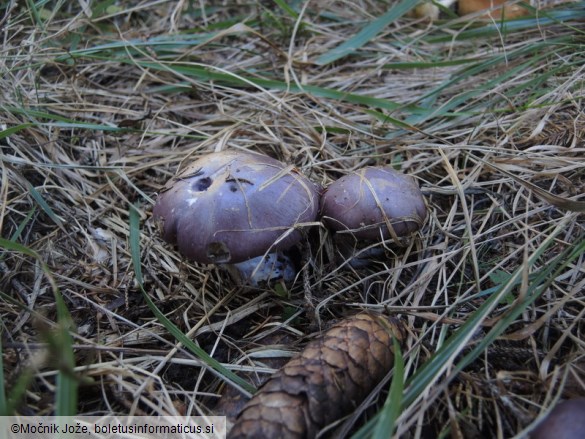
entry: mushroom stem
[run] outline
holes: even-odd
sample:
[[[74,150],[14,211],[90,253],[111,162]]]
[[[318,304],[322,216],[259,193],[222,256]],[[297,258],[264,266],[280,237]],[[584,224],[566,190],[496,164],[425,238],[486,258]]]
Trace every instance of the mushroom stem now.
[[[291,283],[297,274],[293,262],[289,256],[281,252],[274,252],[233,264],[222,264],[220,266],[226,269],[235,282],[256,287],[272,284],[282,279],[285,284]]]
[[[333,236],[333,241],[337,254],[337,264],[343,264],[347,263],[351,268],[358,269],[369,267],[372,263],[383,259],[385,253],[385,249],[379,242],[371,241],[357,241],[355,238],[337,233]]]

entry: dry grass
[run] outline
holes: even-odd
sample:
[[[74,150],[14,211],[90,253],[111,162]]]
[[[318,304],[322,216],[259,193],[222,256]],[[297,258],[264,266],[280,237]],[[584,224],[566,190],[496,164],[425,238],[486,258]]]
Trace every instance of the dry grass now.
[[[84,414],[212,413],[225,379],[178,341],[147,304],[136,280],[131,251],[130,205],[138,206],[143,288],[168,320],[231,371],[271,372],[273,365],[265,357],[287,357],[330,321],[363,308],[383,309],[408,321],[410,332],[405,360],[407,378],[421,372],[425,363],[438,365],[416,377],[427,384],[419,390],[408,380],[397,434],[401,437],[509,437],[520,433],[556,399],[585,394],[584,262],[585,117],[583,72],[585,45],[583,2],[566,5],[553,18],[501,30],[452,16],[434,24],[401,17],[351,55],[322,66],[314,62],[385,12],[383,1],[298,2],[299,19],[267,2],[175,2],[95,2],[89,9],[76,2],[47,2],[33,9],[12,2],[0,8],[3,45],[0,54],[0,226],[5,250],[0,256],[0,305],[4,372],[8,399],[23,390],[18,412],[46,414],[56,411],[57,377],[72,374],[60,360],[67,343],[57,344],[52,331],[66,324],[59,318],[53,290],[62,295],[74,324],[71,334],[79,396],[77,411]],[[416,177],[427,198],[431,216],[420,233],[400,247],[389,244],[384,258],[364,269],[352,270],[331,263],[329,235],[317,227],[308,232],[310,254],[296,283],[288,291],[235,286],[219,268],[188,263],[160,239],[150,219],[155,194],[184,162],[207,152],[226,148],[254,149],[296,166],[322,185],[366,164],[390,164]],[[471,316],[477,317],[463,341],[441,358],[441,348]],[[275,332],[288,342],[263,346],[262,339]],[[365,410],[356,421],[360,425],[377,410]]]

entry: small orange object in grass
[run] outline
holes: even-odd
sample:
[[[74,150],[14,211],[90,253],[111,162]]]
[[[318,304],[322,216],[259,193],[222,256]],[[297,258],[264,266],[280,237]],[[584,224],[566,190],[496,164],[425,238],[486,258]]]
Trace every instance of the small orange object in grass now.
[[[498,19],[503,17],[507,19],[519,17],[528,14],[529,10],[518,3],[513,3],[507,0],[459,0],[458,5],[458,11],[460,15],[465,15],[475,13],[483,10],[487,10],[484,18],[490,18]]]

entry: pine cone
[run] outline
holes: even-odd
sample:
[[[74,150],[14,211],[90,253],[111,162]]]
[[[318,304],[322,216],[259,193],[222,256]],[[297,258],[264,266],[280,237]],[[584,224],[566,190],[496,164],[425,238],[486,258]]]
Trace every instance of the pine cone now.
[[[358,406],[393,366],[393,336],[401,342],[405,339],[403,326],[398,320],[371,313],[360,313],[333,326],[318,339],[309,343],[301,353],[294,357],[268,380],[244,407],[228,436],[232,439],[249,438],[313,438],[324,427],[348,414]]]

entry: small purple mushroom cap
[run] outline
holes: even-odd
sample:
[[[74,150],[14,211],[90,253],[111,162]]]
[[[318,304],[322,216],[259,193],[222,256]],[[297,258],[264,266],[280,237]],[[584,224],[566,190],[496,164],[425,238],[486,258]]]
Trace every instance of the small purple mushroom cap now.
[[[321,215],[326,226],[340,233],[349,233],[358,239],[375,240],[404,237],[420,229],[427,216],[427,209],[421,191],[413,178],[388,167],[366,167],[342,177],[331,184],[321,199]]]
[[[530,434],[530,439],[579,439],[585,437],[585,398],[577,398],[560,402]]]
[[[179,252],[187,258],[202,263],[238,263],[263,254],[268,251],[284,250],[293,246],[302,238],[301,232],[295,226],[299,224],[315,221],[318,215],[319,187],[297,171],[270,157],[250,152],[224,151],[206,155],[198,159],[169,181],[162,190],[153,209],[153,217],[159,222],[163,239],[172,244],[177,244]]]

